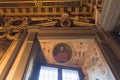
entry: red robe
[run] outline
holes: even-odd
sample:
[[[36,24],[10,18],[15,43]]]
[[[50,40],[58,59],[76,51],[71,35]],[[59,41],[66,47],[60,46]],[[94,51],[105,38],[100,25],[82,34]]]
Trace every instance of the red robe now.
[[[59,62],[65,62],[69,60],[70,56],[70,54],[66,51],[61,51],[58,53],[57,54],[55,57],[55,59]]]

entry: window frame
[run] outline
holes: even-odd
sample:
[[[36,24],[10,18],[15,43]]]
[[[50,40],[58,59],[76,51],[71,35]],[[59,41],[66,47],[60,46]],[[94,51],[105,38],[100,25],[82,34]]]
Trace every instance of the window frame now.
[[[62,80],[62,69],[74,70],[78,71],[78,75],[80,80],[84,80],[84,76],[85,76],[83,73],[82,69],[77,67],[73,67],[60,65],[50,64],[41,64],[39,71],[39,75],[40,73],[41,66],[51,67],[56,68],[58,68],[58,80]],[[39,76],[38,79],[39,80]]]

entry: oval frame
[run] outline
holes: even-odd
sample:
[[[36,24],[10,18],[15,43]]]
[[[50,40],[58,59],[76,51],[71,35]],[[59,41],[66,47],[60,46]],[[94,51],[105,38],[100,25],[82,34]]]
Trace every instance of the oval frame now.
[[[65,63],[69,61],[71,59],[73,51],[72,50],[71,46],[65,43],[59,43],[55,45],[53,49],[53,56],[54,60],[60,63]],[[61,50],[63,47],[63,51]]]

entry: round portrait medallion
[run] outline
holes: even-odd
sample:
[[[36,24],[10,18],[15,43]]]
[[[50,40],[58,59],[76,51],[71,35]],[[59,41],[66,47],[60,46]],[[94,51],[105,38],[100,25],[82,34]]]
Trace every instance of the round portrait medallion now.
[[[72,50],[70,46],[68,44],[64,43],[60,43],[56,45],[53,50],[53,56],[56,61],[61,63],[65,63],[65,62],[69,61],[72,55]]]

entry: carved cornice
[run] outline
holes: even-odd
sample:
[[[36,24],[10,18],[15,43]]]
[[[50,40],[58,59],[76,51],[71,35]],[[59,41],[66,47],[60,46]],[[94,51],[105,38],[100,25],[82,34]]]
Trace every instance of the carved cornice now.
[[[15,40],[19,39],[25,30],[26,29],[18,29],[20,30],[9,28],[5,28],[1,30],[0,31],[0,39],[2,39],[6,38],[10,40]]]
[[[27,21],[25,17],[21,18],[17,17],[8,17],[4,18],[5,25],[1,26],[0,27],[0,39],[6,38],[10,40],[16,40],[20,38],[22,34],[26,29],[27,24],[26,26],[27,22]]]
[[[5,24],[4,26],[10,28],[20,29],[24,28],[27,24],[27,18],[25,17],[20,18],[22,17],[6,17],[8,18],[4,21],[7,21]],[[7,19],[8,19],[9,20],[7,20]]]

